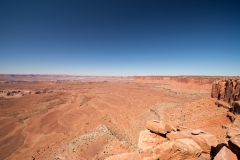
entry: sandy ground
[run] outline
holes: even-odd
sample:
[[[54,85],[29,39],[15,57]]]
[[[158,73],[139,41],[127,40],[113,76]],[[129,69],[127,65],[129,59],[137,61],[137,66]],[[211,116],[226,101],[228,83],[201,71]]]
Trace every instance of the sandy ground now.
[[[140,131],[145,130],[146,121],[154,119],[162,120],[174,126],[181,125],[193,128],[200,128],[217,136],[220,141],[224,141],[224,135],[226,130],[221,126],[231,124],[230,120],[226,116],[227,110],[223,108],[218,108],[215,104],[215,100],[210,98],[211,84],[200,85],[194,84],[184,84],[174,83],[170,84],[152,83],[122,82],[45,82],[23,82],[7,84],[0,84],[0,90],[4,91],[11,90],[47,91],[46,93],[36,94],[28,94],[24,96],[12,97],[8,98],[0,97],[0,159],[82,159],[103,159],[111,155],[136,150],[138,137]]]

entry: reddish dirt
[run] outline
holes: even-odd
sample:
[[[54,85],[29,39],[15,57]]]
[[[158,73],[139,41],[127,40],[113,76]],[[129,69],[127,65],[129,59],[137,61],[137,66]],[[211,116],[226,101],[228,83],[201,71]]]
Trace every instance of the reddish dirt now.
[[[211,84],[197,84],[193,82],[186,83],[170,81],[167,83],[149,83],[113,81],[107,82],[84,82],[70,81],[66,82],[44,81],[34,81],[30,82],[26,82],[4,83],[0,84],[0,90],[4,91],[11,90],[50,91],[39,94],[28,94],[24,96],[8,98],[0,97],[0,159],[93,159],[103,159],[109,156],[116,154],[133,151],[137,150],[137,143],[140,131],[145,130],[146,121],[154,119],[163,120],[174,126],[181,125],[187,126],[193,128],[200,128],[217,136],[220,141],[224,141],[224,135],[226,130],[221,126],[231,124],[230,120],[226,118],[227,110],[223,108],[218,108],[215,104],[215,99],[210,98],[211,88]]]

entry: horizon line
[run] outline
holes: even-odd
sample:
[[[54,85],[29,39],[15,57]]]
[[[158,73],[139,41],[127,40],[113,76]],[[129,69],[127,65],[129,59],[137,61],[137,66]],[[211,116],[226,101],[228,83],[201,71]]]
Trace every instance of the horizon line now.
[[[183,76],[189,77],[193,76],[202,77],[239,77],[240,75],[86,75],[70,74],[32,74],[34,73],[26,74],[14,74],[8,73],[10,74],[5,73],[5,74],[0,73],[0,75],[27,75],[27,76],[31,75],[48,76],[83,76],[94,77],[92,76],[99,77],[145,77],[149,76],[154,77],[185,77]]]

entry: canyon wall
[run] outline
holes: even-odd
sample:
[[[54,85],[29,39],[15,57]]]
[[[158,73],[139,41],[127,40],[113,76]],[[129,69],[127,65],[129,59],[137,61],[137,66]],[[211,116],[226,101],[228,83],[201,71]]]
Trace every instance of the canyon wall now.
[[[203,84],[211,84],[215,81],[221,79],[221,77],[215,77],[197,76],[134,76],[133,78],[135,82],[140,82],[157,83],[166,83],[171,82],[184,83],[186,84],[190,83]]]
[[[226,79],[215,81],[214,82],[212,85],[212,89],[211,96],[213,98],[217,98],[218,100],[222,100],[231,104],[234,101],[240,101],[240,79],[238,78],[239,79],[235,78],[237,79]]]
[[[239,142],[240,136],[240,86],[240,77],[234,77],[236,78],[232,78],[224,79],[216,81],[212,84],[212,88],[211,97],[214,98],[218,99],[215,104],[217,104],[219,107],[228,108],[228,112],[227,115],[233,123],[228,127],[227,136],[230,139],[227,144],[229,149],[236,155],[239,160],[240,158],[240,140]],[[232,158],[227,158],[230,159]]]

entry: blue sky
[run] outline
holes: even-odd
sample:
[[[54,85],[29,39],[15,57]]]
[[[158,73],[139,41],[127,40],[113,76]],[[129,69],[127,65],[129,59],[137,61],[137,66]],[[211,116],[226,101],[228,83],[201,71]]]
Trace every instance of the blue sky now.
[[[0,74],[64,74],[87,75],[207,75],[240,75],[240,1],[204,0],[199,1],[187,0],[153,0],[149,1],[129,0],[104,0],[100,1],[96,0],[75,0],[69,1],[65,0],[50,0],[28,1],[0,0]]]

